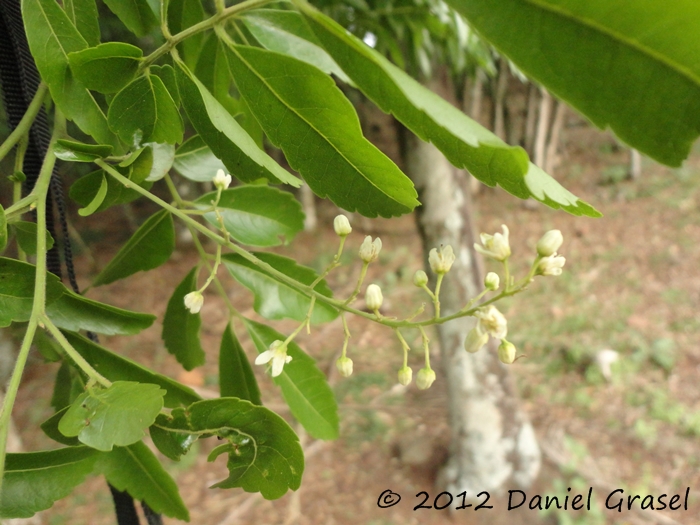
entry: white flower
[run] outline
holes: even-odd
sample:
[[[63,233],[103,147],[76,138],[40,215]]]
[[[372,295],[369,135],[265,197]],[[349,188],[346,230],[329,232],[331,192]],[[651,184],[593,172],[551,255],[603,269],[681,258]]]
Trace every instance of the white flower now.
[[[434,248],[429,251],[429,263],[432,271],[438,274],[444,274],[448,272],[455,260],[455,256],[452,248],[449,244],[445,246],[441,246],[439,250]]]
[[[506,225],[502,225],[503,234],[497,233],[490,235],[483,233],[480,234],[480,238],[483,245],[474,244],[475,251],[499,261],[505,261],[511,254],[511,250],[509,244],[509,231]]]
[[[432,385],[436,378],[436,373],[431,369],[427,368],[423,368],[419,370],[417,375],[416,382],[417,387],[421,390],[426,390]]]
[[[377,259],[382,247],[382,242],[378,236],[373,242],[371,236],[366,236],[360,248],[359,253],[360,258],[366,263],[369,263]]]
[[[494,291],[498,289],[500,285],[500,279],[497,273],[492,272],[488,272],[485,278],[484,282],[486,290]]]
[[[422,270],[417,270],[414,275],[413,281],[414,285],[418,287],[422,287],[426,285],[428,282],[428,277],[426,273]]]
[[[185,295],[184,300],[185,307],[193,314],[199,313],[203,304],[204,300],[202,293],[198,291],[194,291],[189,293]]]
[[[488,306],[480,308],[476,311],[475,315],[478,319],[478,324],[477,326],[480,331],[488,334],[498,339],[504,339],[507,334],[507,320],[499,310],[494,305],[488,305]]]
[[[398,373],[398,380],[401,385],[406,386],[411,383],[412,379],[412,369],[407,366],[403,366]]]
[[[464,343],[464,347],[467,352],[472,353],[476,353],[487,343],[489,338],[488,334],[481,331],[478,324],[469,331],[465,339]]]
[[[514,345],[508,341],[502,339],[502,341],[498,348],[498,356],[500,361],[505,364],[511,364],[514,362],[516,354],[516,349]]]
[[[230,174],[226,174],[222,169],[219,169],[213,179],[213,184],[218,188],[222,189],[227,189],[230,185],[232,181],[232,178]]]
[[[275,340],[269,347],[267,350],[258,355],[255,361],[257,365],[265,364],[272,361],[272,370],[271,377],[277,377],[282,373],[284,365],[292,360],[292,357],[287,355],[287,346],[283,341]]]
[[[353,372],[353,362],[350,358],[346,357],[341,357],[336,361],[336,365],[339,372],[343,377],[349,377]]]
[[[345,215],[340,214],[334,218],[334,229],[337,235],[341,237],[345,237],[351,233],[352,229],[348,219]]]
[[[381,289],[378,285],[374,284],[370,284],[367,288],[365,294],[365,302],[368,309],[372,311],[376,311],[380,309],[382,305],[383,301],[383,297]]]
[[[544,234],[542,238],[538,242],[536,248],[539,255],[543,257],[547,257],[556,254],[557,251],[561,246],[563,242],[563,236],[560,230],[550,230]]]
[[[562,269],[566,261],[565,257],[554,254],[544,258],[538,263],[537,274],[545,276],[558,276],[562,274]]]

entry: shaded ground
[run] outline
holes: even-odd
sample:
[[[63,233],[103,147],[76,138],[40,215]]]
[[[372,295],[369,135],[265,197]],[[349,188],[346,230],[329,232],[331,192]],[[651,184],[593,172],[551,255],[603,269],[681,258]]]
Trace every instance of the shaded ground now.
[[[606,214],[598,220],[576,218],[538,206],[533,211],[499,190],[485,190],[478,196],[480,230],[492,233],[503,223],[510,225],[515,267],[522,273],[542,232],[555,227],[564,233],[565,274],[559,278],[538,279],[529,291],[504,303],[512,340],[526,356],[511,367],[545,452],[545,463],[536,493],[562,496],[594,488],[593,510],[525,515],[533,523],[664,523],[664,517],[630,512],[603,514],[596,508],[612,488],[643,495],[690,491],[690,510],[663,514],[684,524],[700,523],[700,390],[696,388],[700,362],[700,273],[697,262],[700,258],[700,156],[696,156],[677,171],[648,162],[641,181],[621,180],[628,152],[618,149],[612,138],[578,126],[567,130],[566,160],[556,175],[571,190]],[[505,513],[505,502],[495,502],[496,509],[463,510],[454,518],[436,509],[412,511],[421,490],[437,495],[432,484],[449,442],[444,384],[439,379],[427,393],[395,385],[395,374],[400,364],[400,349],[391,332],[362,319],[352,319],[351,351],[356,373],[349,379],[338,378],[333,365],[343,342],[340,320],[317,328],[300,342],[329,374],[342,408],[342,438],[330,444],[306,439],[307,465],[301,490],[272,503],[239,491],[208,490],[208,486],[224,476],[223,461],[206,464],[206,453],[213,445],[205,441],[179,464],[165,461],[176,479],[196,525],[250,523],[357,524],[518,523],[515,513]],[[355,221],[345,260],[352,261],[364,234],[380,235],[384,244],[379,264],[373,265],[368,281],[382,284],[388,313],[406,314],[424,299],[411,283],[413,272],[421,266],[421,249],[411,216],[394,221]],[[159,324],[135,337],[102,340],[111,348],[207,392],[217,393],[216,361],[220,335],[228,321],[223,304],[212,294],[208,294],[202,313],[202,335],[209,363],[194,373],[185,374],[161,345]],[[197,261],[193,248],[180,240],[178,256],[159,269],[89,292],[90,297],[124,307],[163,315],[170,292]],[[105,481],[94,478],[42,515],[44,524],[114,524]],[[48,405],[55,367],[36,360],[25,377],[17,407],[19,429],[32,429],[52,413]],[[297,257],[301,263],[321,269],[331,258],[337,242],[330,225],[336,210],[323,204],[320,209],[321,226],[317,234],[301,233],[290,247],[279,251]],[[133,226],[120,209],[105,212],[99,229],[81,232],[99,266],[105,265]],[[339,297],[348,296],[360,267],[355,262],[332,273],[328,281]],[[265,404],[288,417],[275,386],[256,366]],[[594,360],[598,351],[609,347],[621,355],[608,382]],[[254,316],[249,295],[228,279],[231,300],[246,316]],[[386,488],[403,495],[402,503],[390,509],[378,509],[376,500]],[[83,285],[95,274],[87,252],[77,260]],[[47,438],[23,431],[27,450],[51,446]],[[131,209],[137,221],[147,216],[151,210],[138,206]],[[243,329],[237,333],[252,357],[254,351]],[[296,324],[277,323],[279,331],[289,332]],[[415,351],[410,360],[417,371],[421,356]]]

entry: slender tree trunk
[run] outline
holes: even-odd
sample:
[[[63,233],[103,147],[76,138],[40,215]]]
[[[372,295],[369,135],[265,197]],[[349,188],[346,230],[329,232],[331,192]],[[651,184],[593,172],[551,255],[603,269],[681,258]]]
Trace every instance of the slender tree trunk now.
[[[539,167],[544,169],[547,139],[550,126],[552,103],[552,96],[543,88],[541,88],[542,96],[539,109],[539,115],[534,150],[534,163]]]
[[[531,83],[529,86],[528,100],[527,105],[527,115],[525,124],[524,139],[524,146],[529,155],[534,155],[535,130],[537,121],[537,115],[538,109],[537,105],[538,95],[538,89],[536,85]]]
[[[505,117],[505,98],[508,85],[509,73],[508,64],[505,58],[501,58],[499,66],[499,72],[495,90],[494,113],[494,121],[493,128],[496,135],[503,140],[506,140]]]
[[[566,113],[566,104],[559,100],[556,107],[555,114],[550,133],[549,141],[546,150],[546,156],[543,169],[550,174],[559,164],[558,150],[559,148],[560,139]]]
[[[633,180],[637,180],[641,177],[642,169],[642,162],[641,155],[638,150],[634,149],[630,149],[630,161],[629,170],[630,176]]]

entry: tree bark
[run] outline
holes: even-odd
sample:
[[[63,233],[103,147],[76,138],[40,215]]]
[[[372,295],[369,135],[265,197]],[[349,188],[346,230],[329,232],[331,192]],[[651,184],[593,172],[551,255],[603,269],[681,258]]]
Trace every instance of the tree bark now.
[[[547,139],[550,127],[552,100],[551,95],[543,88],[541,88],[542,96],[539,109],[539,115],[534,150],[534,163],[539,167],[544,169]]]
[[[550,174],[558,167],[560,158],[558,154],[560,139],[566,113],[566,104],[559,100],[556,107],[554,119],[551,128],[549,139],[546,150],[546,155],[543,169]]]
[[[508,63],[505,58],[501,58],[499,65],[499,69],[494,98],[494,122],[493,126],[494,134],[503,140],[506,140],[505,117],[505,99],[508,85],[509,73]]]

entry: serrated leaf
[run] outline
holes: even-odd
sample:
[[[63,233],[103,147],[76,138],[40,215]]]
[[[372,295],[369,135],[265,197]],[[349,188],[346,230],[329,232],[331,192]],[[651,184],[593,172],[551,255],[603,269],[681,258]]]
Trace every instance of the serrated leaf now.
[[[332,79],[315,67],[288,56],[257,48],[228,44],[227,57],[237,87],[271,142],[282,149],[292,168],[299,171],[314,192],[321,197],[327,197],[342,208],[371,217],[381,216],[390,217],[408,213],[419,204],[416,191],[412,183],[395,164],[363,136],[358,118],[351,104],[337,87]]]
[[[180,520],[189,521],[189,512],[181,498],[176,483],[163,467],[151,450],[142,442],[138,442],[126,447],[115,447],[111,452],[101,455],[95,469],[104,474],[110,484],[122,492],[127,491],[135,500],[144,501],[154,511]]]
[[[75,77],[89,89],[104,93],[116,93],[130,83],[138,69],[143,53],[141,49],[123,42],[109,42],[68,54],[68,59],[71,70]]]
[[[0,495],[0,518],[29,518],[37,512],[50,508],[54,502],[67,496],[91,473],[99,454],[96,450],[81,446],[41,452],[21,453],[7,453],[3,483],[3,489]]]
[[[74,78],[70,70],[67,56],[69,52],[79,51],[88,47],[87,43],[55,0],[22,0],[22,12],[27,38],[31,52],[43,80],[47,83],[53,99],[67,118],[74,121],[85,132],[93,137],[98,143],[111,145],[121,151],[121,146],[116,136],[110,131],[106,117],[96,100],[83,84]]]
[[[304,215],[301,206],[292,194],[267,186],[248,185],[224,190],[218,204],[218,208],[223,220],[225,228],[234,239],[246,245],[264,247],[289,243],[297,233],[303,230]],[[216,192],[203,195],[196,202],[204,209],[211,206],[211,202],[215,196]],[[218,228],[219,226],[215,212],[204,213],[204,218]]]
[[[170,258],[175,246],[175,235],[172,217],[167,210],[162,210],[152,216],[143,224],[139,228],[95,279],[93,286],[104,285],[129,276],[140,271],[147,271],[162,265]]]
[[[219,169],[226,171],[225,165],[217,158],[199,135],[195,135],[187,140],[178,148],[174,159],[173,168],[178,171],[181,175],[190,180],[198,182],[210,182]]]
[[[303,321],[306,317],[310,304],[310,298],[288,285],[277,280],[262,268],[235,254],[225,254],[222,260],[235,279],[244,286],[253,292],[255,298],[254,307],[256,312],[268,319],[276,320],[286,318]],[[266,264],[304,285],[311,285],[318,276],[313,269],[298,264],[292,259],[271,253],[257,252],[253,254]],[[338,316],[338,310],[318,301],[316,301],[310,323],[322,323],[331,321]],[[332,292],[324,279],[316,285],[315,290],[328,297],[332,297]]]
[[[152,325],[156,316],[149,314],[133,312],[95,301],[66,290],[61,297],[46,308],[46,313],[56,326],[63,329],[76,332],[82,330],[108,335],[126,335],[135,334]]]
[[[64,10],[73,24],[90,46],[97,46],[100,42],[100,30],[98,22],[98,13],[95,0],[63,0],[63,4]]]
[[[163,322],[162,338],[166,348],[186,370],[191,370],[205,363],[205,354],[202,348],[200,338],[201,317],[199,313],[193,314],[185,307],[184,300],[185,295],[197,289],[197,268],[193,268],[176,288],[169,300]]]
[[[87,144],[71,140],[59,139],[54,145],[53,152],[56,157],[64,161],[71,162],[92,162],[97,159],[108,157],[113,152],[113,147],[109,145],[97,144],[99,145]]]
[[[253,182],[263,178],[273,183],[286,183],[298,188],[302,182],[283,168],[260,148],[235,119],[213,96],[182,62],[177,62],[176,75],[183,106],[194,128],[214,154],[223,161],[229,173],[244,182]]]
[[[0,257],[0,327],[6,327],[12,322],[24,322],[30,320],[34,295],[35,276],[36,270],[34,265],[8,258]],[[64,293],[65,288],[54,274],[46,273],[46,305],[50,305]]]
[[[523,148],[510,146],[437,95],[413,79],[377,52],[352,35],[332,20],[307,5],[301,8],[309,24],[327,51],[352,79],[362,92],[384,111],[392,114],[421,139],[431,142],[458,168],[466,168],[477,178],[489,186],[499,185],[512,194],[520,198],[532,197],[554,208],[561,208],[575,215],[601,216],[591,206],[580,200],[541,170],[530,163]]]
[[[144,36],[154,27],[159,23],[146,0],[104,0],[104,2],[109,8],[124,24],[129,30],[137,36]]]
[[[339,430],[339,424],[336,401],[324,375],[316,366],[314,360],[310,357],[295,342],[290,342],[286,353],[293,358],[289,363],[285,364],[282,374],[272,380],[281,388],[283,395],[292,413],[310,435],[318,439],[337,439]],[[259,353],[266,351],[273,342],[277,340],[285,341],[286,337],[269,327],[245,318],[245,325]]]
[[[96,212],[103,203],[107,194],[108,188],[108,183],[105,174],[102,174],[102,179],[99,188],[92,201],[86,206],[78,210],[78,214],[83,217],[89,216]]]
[[[328,74],[333,74],[345,83],[352,84],[351,80],[326,52],[301,15],[295,11],[270,9],[260,9],[242,14],[241,19],[249,30],[262,46],[269,50],[288,55],[308,63]]]
[[[136,147],[149,142],[174,144],[182,141],[184,128],[180,114],[171,96],[160,78],[154,75],[147,74],[134,80],[116,94],[110,105],[107,118],[110,128],[126,143]]]
[[[34,256],[37,252],[36,242],[37,238],[37,227],[36,223],[24,221],[16,221],[11,225],[16,237],[17,242],[22,250],[28,255]],[[49,250],[54,246],[54,240],[50,233],[46,230],[46,249]]]
[[[219,384],[221,397],[235,397],[249,401],[256,405],[262,405],[259,388],[249,361],[230,323],[229,323],[222,336],[219,358]]]
[[[82,443],[101,451],[110,451],[115,446],[126,446],[141,440],[145,435],[145,429],[151,425],[162,408],[165,391],[157,385],[123,381],[117,381],[107,388],[103,389],[96,387],[90,388],[75,400],[60,420],[58,428],[63,435],[68,437],[77,436]]]
[[[156,424],[166,430],[188,431],[194,434],[215,434],[223,439],[224,443],[215,449],[215,453],[209,456],[210,462],[221,453],[228,453],[229,477],[213,486],[223,488],[241,487],[248,492],[260,492],[265,499],[275,499],[281,497],[290,489],[295,490],[299,487],[304,467],[303,453],[296,435],[286,422],[274,412],[244,400],[232,398],[222,398],[197,402],[186,408],[174,410],[169,418],[160,415]]]
[[[170,408],[190,404],[201,399],[192,389],[169,378],[152,371],[133,361],[118,355],[92,342],[83,336],[69,332],[64,332],[65,336],[70,343],[86,361],[105,377],[112,381],[133,381],[158,385],[167,391],[164,398],[164,405]]]
[[[496,10],[490,2],[477,0],[448,0],[452,7],[469,19],[470,25],[507,56],[525,73],[544,85],[553,93],[580,111],[601,128],[609,127],[625,142],[665,164],[679,166],[689,153],[692,143],[700,133],[700,40],[697,35],[700,6],[697,2],[674,2],[667,5],[652,1],[626,2],[622,5],[602,1],[576,2],[565,0],[543,0],[535,2],[512,0],[501,2]]]

